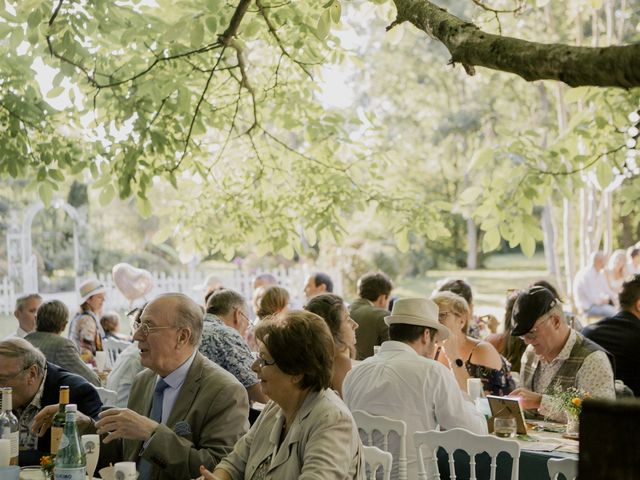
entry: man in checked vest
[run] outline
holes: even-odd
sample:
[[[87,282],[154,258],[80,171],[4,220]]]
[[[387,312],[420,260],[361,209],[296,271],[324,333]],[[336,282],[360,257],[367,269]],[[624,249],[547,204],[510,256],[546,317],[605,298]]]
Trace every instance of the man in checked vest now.
[[[593,397],[614,399],[615,395],[613,370],[605,350],[567,325],[560,302],[549,290],[543,287],[535,286],[519,293],[513,309],[513,328],[511,335],[521,337],[528,346],[522,357],[520,377],[520,387],[509,395],[521,397],[521,406],[530,414],[545,417],[560,421],[566,421],[563,412],[556,412],[551,407],[551,394],[556,386],[563,390],[572,387],[580,389]]]

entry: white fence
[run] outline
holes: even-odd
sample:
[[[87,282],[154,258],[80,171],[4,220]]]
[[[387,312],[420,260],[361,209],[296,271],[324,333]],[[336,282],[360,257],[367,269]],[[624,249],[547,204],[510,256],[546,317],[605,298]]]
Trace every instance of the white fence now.
[[[168,275],[163,272],[152,272],[154,287],[150,293],[144,298],[131,302],[123,296],[114,284],[111,273],[98,274],[98,279],[105,285],[107,292],[105,306],[105,310],[125,310],[138,306],[162,293],[171,292],[180,292],[189,296],[199,303],[203,301],[203,291],[193,288],[197,285],[201,285],[209,275],[214,275],[221,279],[224,286],[238,291],[250,302],[253,294],[252,283],[256,273],[244,270],[212,270],[207,272],[196,271],[192,273],[180,272]],[[291,307],[300,308],[305,302],[303,290],[307,275],[315,271],[323,271],[331,277],[334,283],[334,293],[342,295],[343,290],[342,273],[337,269],[317,269],[304,265],[291,268],[279,268],[268,270],[261,270],[260,273],[269,273],[275,276],[281,286],[287,289],[291,298]],[[16,296],[12,282],[6,277],[0,280],[0,313],[7,315],[12,313],[14,309]],[[78,298],[74,292],[60,292],[43,295],[46,299],[53,298],[59,299],[67,304],[71,311],[76,311]]]

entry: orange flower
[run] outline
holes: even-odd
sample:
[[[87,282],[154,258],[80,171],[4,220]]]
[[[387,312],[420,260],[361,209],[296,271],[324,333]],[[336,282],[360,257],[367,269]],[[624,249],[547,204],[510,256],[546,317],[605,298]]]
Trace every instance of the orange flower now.
[[[40,465],[43,467],[45,467],[52,463],[50,462],[52,461],[50,456],[42,456],[40,460]]]
[[[581,406],[582,401],[581,399],[576,397],[571,400],[571,402],[574,406],[579,407]]]

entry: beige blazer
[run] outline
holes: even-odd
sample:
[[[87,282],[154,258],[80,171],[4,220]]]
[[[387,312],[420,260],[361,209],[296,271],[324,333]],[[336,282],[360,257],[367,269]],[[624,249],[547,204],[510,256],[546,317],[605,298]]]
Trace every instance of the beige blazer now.
[[[234,480],[251,479],[256,470],[265,459],[272,456],[266,478],[276,480],[341,480],[364,479],[364,460],[361,449],[361,444],[357,428],[349,410],[335,392],[327,389],[323,391],[309,393],[282,443],[278,448],[279,439],[285,417],[276,402],[270,402],[247,434],[237,443],[232,453],[221,462],[219,467],[229,473]]]
[[[142,452],[142,441],[123,440],[124,460],[137,461],[139,455],[153,464],[151,480],[161,480],[191,479],[200,476],[199,469],[201,463],[211,470],[226,455],[230,452],[238,439],[247,432],[249,407],[247,391],[232,375],[197,352],[166,424],[158,427]],[[145,416],[149,416],[157,375],[146,368],[137,375],[132,385],[128,408]]]

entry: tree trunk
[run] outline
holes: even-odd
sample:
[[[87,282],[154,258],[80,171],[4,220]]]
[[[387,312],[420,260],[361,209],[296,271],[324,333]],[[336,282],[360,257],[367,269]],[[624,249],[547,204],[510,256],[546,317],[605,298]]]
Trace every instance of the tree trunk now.
[[[555,234],[552,219],[552,209],[551,202],[548,200],[543,208],[541,218],[541,224],[543,232],[543,239],[544,251],[547,269],[551,275],[556,276],[557,270],[555,247]]]
[[[475,223],[472,218],[466,218],[467,232],[467,268],[473,270],[477,269],[477,229]]]

